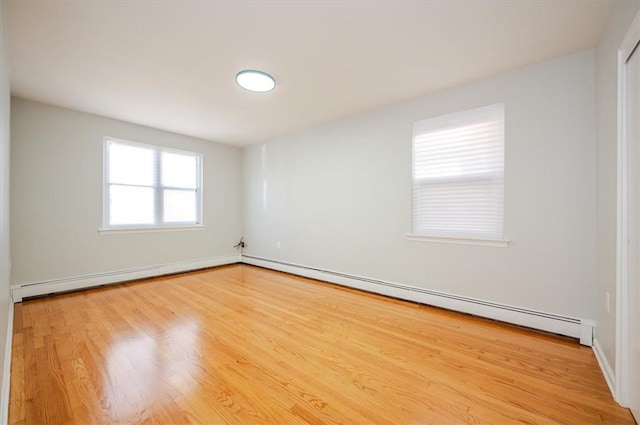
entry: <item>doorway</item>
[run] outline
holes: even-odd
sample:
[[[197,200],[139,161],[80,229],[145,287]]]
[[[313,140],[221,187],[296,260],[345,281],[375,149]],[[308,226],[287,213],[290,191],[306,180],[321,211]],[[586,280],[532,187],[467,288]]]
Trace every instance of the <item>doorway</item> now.
[[[619,225],[618,243],[619,253],[617,300],[616,370],[616,398],[622,404],[630,408],[636,420],[640,422],[640,47],[640,14],[638,14],[621,46],[618,59],[619,77],[619,140],[620,160]]]

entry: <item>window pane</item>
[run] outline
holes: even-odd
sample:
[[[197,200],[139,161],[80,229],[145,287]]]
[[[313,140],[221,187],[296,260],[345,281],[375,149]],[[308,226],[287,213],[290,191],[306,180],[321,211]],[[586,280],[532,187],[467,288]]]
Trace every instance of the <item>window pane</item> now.
[[[154,184],[154,154],[153,150],[144,148],[115,143],[111,142],[108,146],[109,162],[109,183],[114,183],[138,185],[148,185],[150,186]]]
[[[418,135],[414,139],[414,178],[418,179],[431,178],[443,178],[464,175],[474,175],[486,173],[501,173],[503,168],[504,132],[502,122],[496,119],[457,127]]]
[[[154,190],[151,188],[143,187],[127,186],[111,185],[109,189],[110,202],[109,221],[109,225],[146,225],[154,223]]]
[[[163,204],[164,210],[164,223],[197,223],[197,212],[196,191],[184,190],[164,190]]]
[[[190,155],[185,155],[166,152],[162,152],[162,169],[161,182],[162,186],[167,187],[193,189],[197,189],[197,157]]]
[[[413,229],[414,233],[444,236],[467,235],[473,235],[479,237],[493,237],[500,236],[502,232],[503,212],[503,185],[502,181],[479,179],[475,181],[464,181],[442,182],[418,185],[414,185],[414,212]]]

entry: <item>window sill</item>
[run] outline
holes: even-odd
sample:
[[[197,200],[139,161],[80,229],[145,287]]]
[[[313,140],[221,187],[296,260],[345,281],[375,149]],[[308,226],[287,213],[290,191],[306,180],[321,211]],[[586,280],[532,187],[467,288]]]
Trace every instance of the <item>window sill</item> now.
[[[510,240],[501,239],[479,238],[470,238],[450,236],[435,236],[425,235],[407,234],[407,238],[412,241],[453,244],[470,245],[482,246],[501,247],[508,247]]]
[[[156,227],[125,228],[102,228],[98,229],[98,233],[106,235],[117,234],[144,233],[167,232],[182,231],[193,231],[204,230],[206,226],[202,225],[191,225],[187,226],[178,226]]]

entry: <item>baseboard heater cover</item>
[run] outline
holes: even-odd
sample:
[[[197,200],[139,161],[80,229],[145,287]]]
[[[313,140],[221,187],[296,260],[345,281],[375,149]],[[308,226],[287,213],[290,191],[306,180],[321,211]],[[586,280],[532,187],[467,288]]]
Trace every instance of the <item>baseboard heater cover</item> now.
[[[196,270],[241,262],[241,257],[237,255],[208,258],[148,266],[136,268],[99,273],[44,281],[21,284],[11,286],[13,302],[20,302],[25,298],[76,290],[108,284],[120,283],[133,280],[184,272]]]
[[[354,275],[271,259],[242,254],[242,262],[248,264],[285,272],[392,297],[448,309],[553,333],[578,338],[582,345],[592,346],[595,321],[571,317],[483,300],[391,282]]]

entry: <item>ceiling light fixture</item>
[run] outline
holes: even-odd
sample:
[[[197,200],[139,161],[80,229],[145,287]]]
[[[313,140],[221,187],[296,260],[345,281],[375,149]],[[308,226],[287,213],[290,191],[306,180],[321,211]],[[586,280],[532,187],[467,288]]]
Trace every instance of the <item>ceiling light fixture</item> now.
[[[275,79],[270,75],[262,71],[256,70],[242,70],[236,76],[236,81],[239,86],[247,90],[254,92],[260,92],[260,93],[272,91],[276,85]]]

